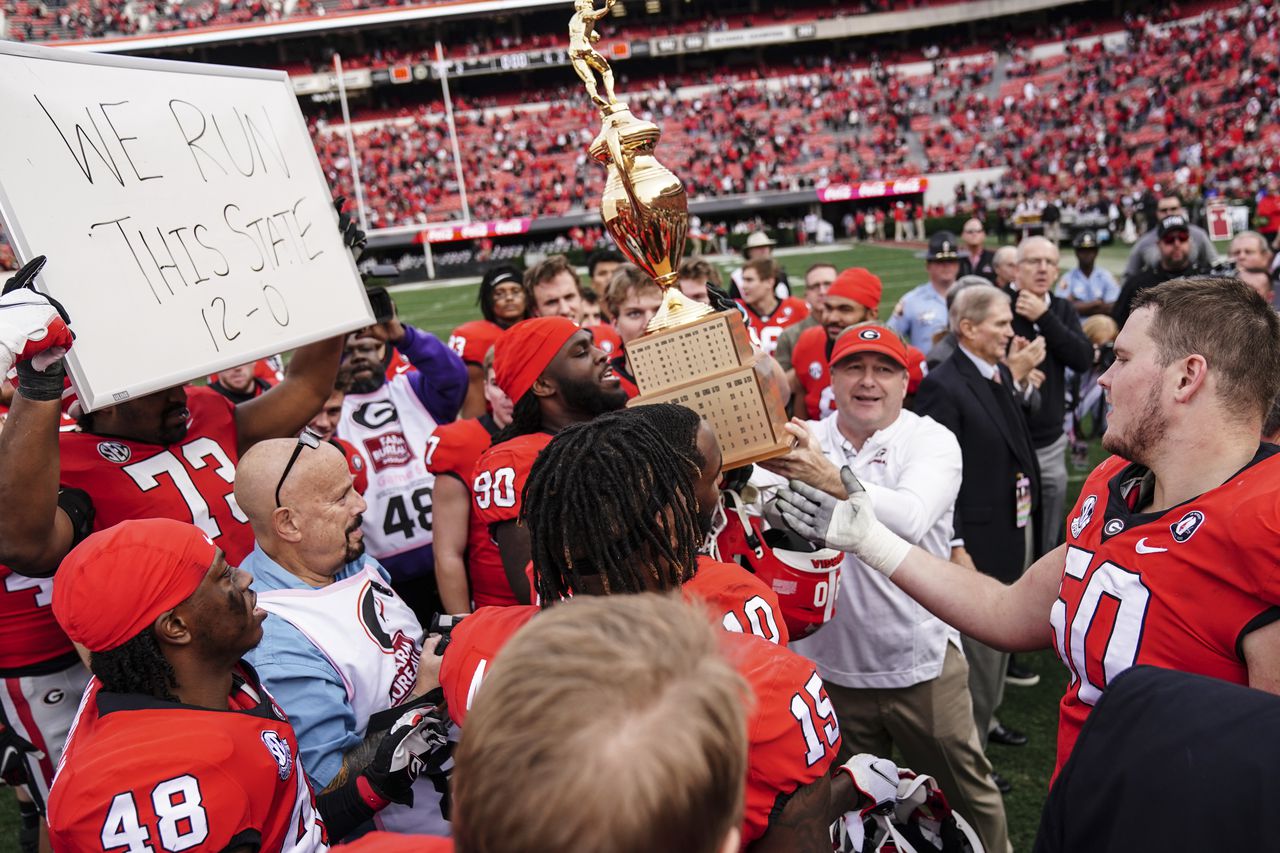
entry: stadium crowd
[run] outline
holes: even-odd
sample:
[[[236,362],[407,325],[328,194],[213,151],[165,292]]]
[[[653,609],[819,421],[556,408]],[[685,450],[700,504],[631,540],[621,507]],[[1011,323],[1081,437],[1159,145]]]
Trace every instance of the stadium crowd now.
[[[198,3],[134,2],[127,0],[107,0],[101,3],[73,2],[58,8],[33,0],[5,0],[4,9],[10,25],[5,37],[18,41],[41,42],[108,38],[243,24],[319,17],[371,10],[426,6],[455,0],[276,0],[264,3],[260,0],[206,0]],[[701,15],[690,15],[688,21],[628,27],[628,33],[635,37],[657,37],[690,32],[718,31],[783,22],[804,22],[854,14],[880,13],[920,7],[920,0],[866,0],[853,4],[816,3],[798,7],[779,5],[762,14],[733,14],[708,19]],[[483,34],[456,49],[454,56],[471,56],[525,49],[557,48],[566,46],[562,25],[539,32],[495,32]]]
[[[1053,196],[1061,205],[1124,212],[1128,200],[1156,185],[1179,187],[1183,192],[1208,184],[1230,194],[1257,184],[1269,165],[1279,130],[1277,28],[1280,14],[1272,7],[1252,5],[1208,11],[1199,23],[1157,25],[1145,16],[1125,21],[1124,39],[1112,44],[1095,38],[1089,48],[1061,41],[1062,53],[1031,59],[1034,45],[1013,45],[1009,54],[939,54],[931,72],[898,70],[892,62],[827,59],[821,69],[724,70],[710,78],[669,76],[649,82],[654,91],[631,95],[632,107],[663,123],[662,157],[687,181],[692,198],[739,195],[978,168],[1006,169],[992,204],[1004,219],[1014,219],[1020,197]],[[584,155],[591,110],[576,96],[547,93],[549,100],[533,109],[484,107],[484,101],[459,103],[458,131],[473,219],[562,214],[585,208],[598,195],[604,173]],[[355,115],[362,179],[369,188],[371,221],[383,227],[457,216],[461,208],[451,149],[439,102]],[[337,125],[320,116],[311,127],[331,181],[350,183],[350,160]],[[1053,152],[1042,170],[1037,152]],[[645,92],[645,81],[633,83],[631,91]],[[521,93],[525,104],[540,96]]]

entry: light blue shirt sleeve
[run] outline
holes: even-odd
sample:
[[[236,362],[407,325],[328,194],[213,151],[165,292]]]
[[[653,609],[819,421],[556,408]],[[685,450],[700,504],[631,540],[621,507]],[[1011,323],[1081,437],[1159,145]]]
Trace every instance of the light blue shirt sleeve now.
[[[246,655],[246,659],[257,671],[264,685],[287,715],[298,739],[302,764],[309,778],[318,789],[327,786],[341,769],[344,755],[362,742],[342,679],[318,649],[293,626],[278,616],[269,615],[265,622],[263,641]]]
[[[1099,268],[1095,272],[1100,278],[1103,284],[1103,296],[1101,297],[1104,302],[1113,303],[1117,300],[1120,294],[1120,288],[1114,277],[1108,270]]]
[[[901,313],[894,313],[889,319],[887,323],[888,328],[904,339],[909,339],[911,330],[911,291],[902,297],[900,302],[903,309]]]
[[[1073,269],[1064,274],[1055,290],[1055,295],[1061,298],[1076,297],[1076,293],[1080,276],[1078,269]]]
[[[298,739],[302,765],[316,789],[326,787],[340,771],[345,754],[361,743],[362,737],[342,678],[322,652],[290,622],[276,615],[269,615],[263,624],[263,639],[245,658],[258,673],[263,684],[287,715]],[[254,576],[252,588],[256,591],[312,588],[267,556],[258,545],[240,565]],[[341,581],[371,565],[389,585],[390,579],[387,570],[368,554],[348,564],[333,577]]]

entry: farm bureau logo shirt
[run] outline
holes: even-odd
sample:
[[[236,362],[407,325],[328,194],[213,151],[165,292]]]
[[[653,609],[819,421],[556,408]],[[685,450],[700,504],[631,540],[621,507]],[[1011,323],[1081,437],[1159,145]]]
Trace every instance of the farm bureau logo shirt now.
[[[413,570],[406,576],[416,576],[432,570],[432,492],[435,478],[425,467],[421,454],[437,425],[404,375],[387,380],[378,390],[365,394],[348,394],[344,400],[339,435],[355,447],[365,460],[369,484],[364,496],[368,504],[364,517],[363,532],[368,553],[378,559],[420,552],[422,557],[413,561]],[[403,574],[389,565],[394,577]],[[397,569],[403,567],[403,561],[395,561]]]

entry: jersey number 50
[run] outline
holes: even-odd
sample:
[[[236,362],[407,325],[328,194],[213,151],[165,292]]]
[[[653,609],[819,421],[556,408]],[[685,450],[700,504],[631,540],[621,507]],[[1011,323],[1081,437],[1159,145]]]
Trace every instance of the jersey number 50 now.
[[[1069,669],[1073,686],[1078,683],[1077,695],[1081,702],[1092,705],[1096,703],[1106,685],[1119,674],[1134,665],[1138,655],[1150,594],[1139,574],[1107,561],[1096,568],[1085,584],[1068,627],[1068,602],[1060,596],[1052,605],[1050,618],[1059,657]],[[1094,556],[1092,552],[1069,545],[1065,560],[1064,585],[1071,579],[1083,582]],[[1096,671],[1090,674],[1086,647],[1092,636],[1094,643],[1105,642],[1101,655],[1101,683],[1095,683]],[[1111,618],[1099,618],[1100,610],[1113,609]]]

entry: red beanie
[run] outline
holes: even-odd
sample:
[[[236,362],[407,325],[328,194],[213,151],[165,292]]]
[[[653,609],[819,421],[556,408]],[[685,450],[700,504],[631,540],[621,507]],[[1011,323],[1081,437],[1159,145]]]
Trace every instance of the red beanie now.
[[[55,577],[52,604],[54,616],[68,637],[93,652],[106,652],[123,645],[152,624],[159,615],[183,602],[193,594],[213,565],[217,550],[208,537],[195,525],[170,519],[128,520],[89,536],[63,559]]]
[[[907,394],[915,394],[928,371],[925,354],[916,347],[908,345],[906,350],[907,355],[908,385]]]
[[[877,309],[882,295],[882,283],[879,278],[864,268],[849,268],[840,273],[830,288],[827,295],[845,298],[858,303],[871,310]]]
[[[569,338],[582,329],[576,323],[564,317],[540,317],[521,321],[508,328],[495,344],[493,366],[496,383],[514,404],[526,394]]]

